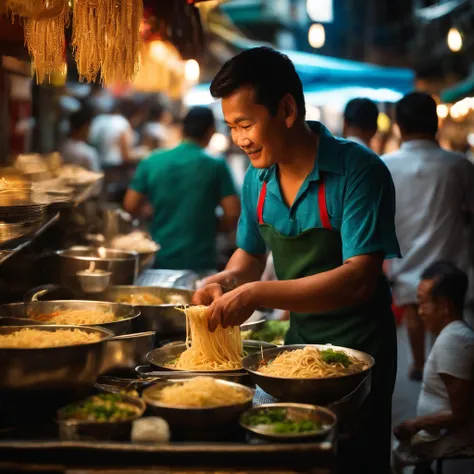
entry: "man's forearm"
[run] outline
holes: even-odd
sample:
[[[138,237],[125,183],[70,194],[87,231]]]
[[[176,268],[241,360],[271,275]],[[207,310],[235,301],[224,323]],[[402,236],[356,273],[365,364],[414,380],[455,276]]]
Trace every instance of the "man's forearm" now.
[[[221,272],[208,278],[204,282],[205,284],[214,283],[218,283],[225,287],[230,288],[241,285],[245,283],[252,282],[259,280],[261,277],[265,267],[266,256],[262,255],[256,256],[248,253],[241,249],[237,249],[229,261],[225,269]]]
[[[413,421],[418,431],[424,430],[435,429],[448,429],[456,427],[462,425],[463,421],[455,417],[451,411],[445,411],[430,415],[416,417]]]
[[[255,307],[276,308],[295,312],[310,313],[326,312],[357,305],[369,300],[372,296],[376,286],[379,272],[368,275],[364,266],[347,263],[333,270],[311,276],[294,280],[280,281],[267,281],[254,283],[253,291]]]

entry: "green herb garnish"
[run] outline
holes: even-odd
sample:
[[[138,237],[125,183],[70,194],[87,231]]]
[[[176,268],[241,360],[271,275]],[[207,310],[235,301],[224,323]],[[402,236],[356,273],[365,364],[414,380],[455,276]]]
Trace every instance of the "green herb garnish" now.
[[[349,357],[343,352],[334,351],[333,349],[327,349],[319,351],[323,361],[329,364],[340,363],[347,369],[352,363]]]
[[[289,419],[286,409],[271,408],[267,409],[263,409],[253,413],[249,413],[243,416],[242,419],[243,423],[249,426],[253,426],[264,425],[268,426],[271,432],[281,434],[288,434],[307,433],[320,431],[323,427],[323,423],[320,421],[316,421],[308,419],[295,420]]]
[[[133,405],[122,400],[122,397],[118,394],[100,394],[88,398],[80,403],[67,406],[61,410],[62,416],[66,419],[73,419],[82,421],[99,422],[114,422],[126,420],[138,414],[138,409]]]

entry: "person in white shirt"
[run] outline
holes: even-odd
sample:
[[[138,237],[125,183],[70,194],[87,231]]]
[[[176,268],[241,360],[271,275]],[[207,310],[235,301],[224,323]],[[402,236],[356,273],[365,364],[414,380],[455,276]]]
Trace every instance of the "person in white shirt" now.
[[[372,140],[376,133],[378,127],[377,123],[379,112],[376,104],[368,98],[356,98],[348,102],[345,108],[344,115],[344,121],[343,136],[347,139],[369,148]]]
[[[442,149],[436,141],[438,126],[437,108],[434,99],[428,94],[417,92],[406,95],[396,105],[396,120],[401,132],[402,144],[400,149],[382,157],[392,176],[396,191],[396,213],[395,220],[396,230],[403,258],[391,261],[387,267],[387,275],[392,283],[394,303],[403,310],[403,318],[406,322],[413,356],[413,363],[408,376],[413,380],[421,380],[425,359],[425,331],[417,310],[416,290],[423,268],[438,260],[449,260],[467,273],[472,283],[472,274],[469,221],[465,219],[474,213],[474,166],[462,155]]]
[[[422,388],[418,401],[417,416],[400,424],[394,428],[394,434],[400,442],[397,451],[410,450],[427,455],[432,458],[454,455],[461,449],[474,444],[474,412],[472,402],[474,394],[474,330],[463,319],[463,307],[468,284],[467,274],[449,262],[438,261],[428,267],[423,273],[418,289],[419,314],[427,328],[439,334],[433,346],[424,369]],[[418,467],[417,473],[431,472],[428,466]]]
[[[133,127],[137,126],[143,113],[142,107],[136,100],[129,98],[122,98],[114,107],[111,113],[101,114],[95,117],[91,124],[89,135],[89,142],[97,151],[103,167],[111,167],[137,161],[145,156],[149,150],[143,147],[136,147],[137,137]]]
[[[94,148],[87,144],[89,129],[92,118],[92,112],[86,107],[84,107],[71,115],[69,119],[70,127],[70,136],[64,142],[60,148],[60,152],[65,163],[78,165],[88,170],[99,172],[101,169],[98,154]]]

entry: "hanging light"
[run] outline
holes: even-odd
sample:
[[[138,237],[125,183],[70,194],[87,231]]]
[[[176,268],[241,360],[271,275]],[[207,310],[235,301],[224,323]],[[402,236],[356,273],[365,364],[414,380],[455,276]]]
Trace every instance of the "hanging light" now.
[[[192,59],[189,60],[185,62],[185,76],[186,80],[190,83],[197,83],[199,82],[200,74],[200,68],[199,64],[196,60]]]
[[[325,30],[322,24],[315,23],[310,26],[308,33],[308,41],[310,45],[314,48],[320,48],[324,46],[326,38]]]
[[[437,106],[437,114],[439,118],[443,119],[447,117],[449,113],[449,109],[447,105],[443,104],[441,104]]]
[[[447,44],[451,51],[456,52],[460,51],[462,49],[463,43],[462,35],[458,29],[454,27],[452,27],[449,31],[447,37]]]

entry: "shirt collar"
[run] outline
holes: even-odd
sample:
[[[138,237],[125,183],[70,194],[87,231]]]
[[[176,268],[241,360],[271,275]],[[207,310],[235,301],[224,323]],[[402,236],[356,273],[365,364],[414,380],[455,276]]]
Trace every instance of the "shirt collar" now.
[[[322,123],[315,121],[308,121],[307,124],[313,132],[319,134],[319,142],[316,161],[313,168],[307,178],[307,181],[318,181],[320,178],[320,171],[327,172],[340,175],[344,175],[344,166],[343,161],[339,157],[341,150],[341,141],[334,137],[331,133]],[[259,171],[259,176],[260,180],[269,182],[276,175],[276,165]]]
[[[438,143],[432,140],[426,139],[415,139],[417,140],[413,140],[407,141],[402,143],[400,149],[405,151],[425,149],[435,149],[439,148],[439,147]]]

